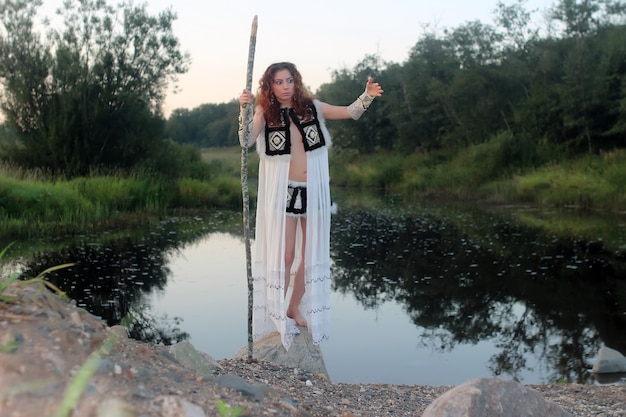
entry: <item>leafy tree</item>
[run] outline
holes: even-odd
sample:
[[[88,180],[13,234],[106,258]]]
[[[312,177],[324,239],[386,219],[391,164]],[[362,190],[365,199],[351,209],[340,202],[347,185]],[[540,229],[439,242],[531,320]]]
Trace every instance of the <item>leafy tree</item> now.
[[[34,31],[37,8],[41,5],[41,0],[0,0],[0,78],[5,94],[0,103],[8,126],[18,132],[20,145],[11,149],[9,154],[19,163],[25,166],[46,168],[69,175],[84,175],[95,167],[130,168],[157,154],[164,141],[164,123],[161,113],[161,106],[168,83],[176,81],[178,75],[186,72],[189,58],[181,52],[177,38],[172,34],[172,23],[177,17],[169,10],[152,17],[144,5],[136,6],[131,1],[112,7],[103,0],[67,0],[59,12],[64,18],[63,31],[50,28],[44,42],[41,34]]]
[[[565,38],[582,38],[599,32],[607,27],[624,24],[626,13],[626,3],[620,0],[560,0],[557,4],[551,8],[550,17],[562,28]]]
[[[398,102],[390,116],[399,133],[398,142],[401,148],[409,150],[438,148],[452,129],[455,117],[453,113],[452,103],[448,102],[448,86],[459,70],[460,65],[448,40],[439,38],[433,34],[426,34],[411,50],[407,62],[401,67],[391,67],[390,84],[386,89],[385,99],[392,101],[388,96],[399,95]]]
[[[626,147],[626,26],[619,26],[610,31],[604,41],[603,55],[599,64],[601,72],[601,87],[610,103],[606,110],[607,116],[606,124],[608,128],[605,134],[605,138],[610,145],[622,147]]]
[[[228,103],[212,104],[204,104],[191,110],[185,109],[177,109],[173,111],[167,123],[167,131],[169,136],[174,142],[182,144],[192,144],[202,147],[216,147],[233,146],[236,142],[238,123],[237,117],[239,110],[239,105],[237,101],[232,101]]]
[[[329,122],[329,128],[333,137],[333,146],[345,149],[349,149],[357,153],[370,153],[380,149],[390,149],[394,147],[395,129],[392,125],[387,115],[388,111],[383,100],[379,100],[368,109],[357,124],[349,120],[341,120]],[[316,95],[323,101],[340,104],[348,104],[354,101],[363,90],[368,77],[370,76],[385,85],[384,65],[378,55],[368,55],[351,70],[345,68],[332,72],[332,83],[322,85]]]
[[[497,4],[495,12],[495,20],[502,31],[502,37],[503,51],[507,57],[511,54],[521,56],[527,56],[530,49],[539,39],[539,33],[538,29],[530,27],[532,16],[532,12],[527,11],[524,7],[526,0],[518,0],[514,3],[508,5],[500,1]]]
[[[479,21],[471,21],[453,30],[448,37],[462,69],[469,69],[498,62],[498,57],[497,48],[501,41],[501,35],[496,32],[492,26],[483,24]]]
[[[13,125],[23,131],[29,131],[38,127],[38,115],[41,110],[42,103],[47,91],[46,79],[52,64],[52,56],[50,52],[41,41],[40,36],[34,32],[34,24],[33,20],[36,14],[36,7],[42,4],[42,0],[34,0],[30,2],[22,2],[14,3],[4,1],[0,3],[0,20],[5,31],[0,33],[0,80],[3,86],[2,110],[7,118],[6,122],[9,127]]]
[[[550,11],[551,27],[561,29],[541,39],[537,28],[532,26],[532,12],[524,9],[525,0],[513,0],[510,4],[498,3],[495,12],[496,27],[474,21],[440,33],[427,32],[410,51],[407,61],[401,64],[383,63],[377,55],[367,56],[353,68],[343,68],[333,72],[331,82],[320,87],[315,94],[323,101],[346,104],[353,101],[368,75],[372,75],[384,85],[385,93],[358,123],[347,121],[330,121],[329,126],[337,149],[357,155],[391,149],[403,152],[441,150],[442,155],[499,137],[508,137],[502,144],[509,165],[522,167],[539,164],[566,153],[555,151],[564,148],[571,152],[591,152],[622,145],[626,127],[626,27],[624,23],[626,5],[619,0],[560,0]],[[167,122],[167,135],[176,143],[202,147],[227,146],[233,144],[236,128],[237,102],[203,105],[191,110],[177,108]],[[47,55],[41,54],[33,57],[44,61]]]
[[[605,140],[615,122],[615,109],[619,107],[619,96],[616,97],[615,91],[608,88],[607,79],[612,87],[619,86],[624,78],[623,70],[619,66],[621,48],[615,49],[615,43],[609,40],[618,28],[612,22],[623,21],[626,9],[622,2],[610,0],[586,0],[582,1],[562,0],[551,9],[551,18],[563,28],[563,38],[551,44],[550,55],[557,59],[554,72],[558,74],[555,86],[547,87],[558,93],[558,103],[562,133],[554,138],[574,152],[586,151],[594,152],[610,144],[614,139]],[[610,66],[603,69],[604,63]]]

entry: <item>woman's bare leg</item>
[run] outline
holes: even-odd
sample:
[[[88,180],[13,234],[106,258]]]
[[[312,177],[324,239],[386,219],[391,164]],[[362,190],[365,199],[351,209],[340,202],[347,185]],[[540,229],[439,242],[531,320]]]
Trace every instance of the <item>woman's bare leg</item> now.
[[[296,234],[297,230],[298,218],[291,216],[286,216],[285,231],[285,252],[284,256],[285,268],[285,281],[284,294],[286,297],[289,288],[291,276],[291,270],[295,257]]]
[[[294,277],[293,289],[289,305],[286,314],[289,317],[295,320],[298,326],[307,327],[307,321],[301,313],[299,307],[301,301],[305,292],[304,272],[305,256],[306,228],[306,218],[301,218],[300,222],[302,230],[302,247],[300,263],[299,264]],[[295,254],[295,226],[294,229],[294,235],[293,254]],[[293,263],[293,257],[290,262]]]

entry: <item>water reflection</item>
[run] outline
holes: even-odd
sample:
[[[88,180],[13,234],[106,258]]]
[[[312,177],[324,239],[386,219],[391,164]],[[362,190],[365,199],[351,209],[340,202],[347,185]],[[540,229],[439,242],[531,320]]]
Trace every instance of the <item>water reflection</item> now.
[[[119,233],[73,239],[69,244],[58,243],[53,246],[40,247],[22,261],[22,274],[28,278],[51,266],[67,263],[76,263],[71,267],[50,273],[47,278],[63,291],[81,307],[102,318],[110,325],[124,323],[129,329],[131,337],[148,342],[170,344],[189,338],[189,334],[180,329],[180,317],[170,317],[166,314],[159,316],[153,313],[147,297],[150,293],[158,292],[164,289],[172,275],[169,267],[170,259],[187,247],[215,230],[234,230],[240,217],[233,213],[220,212],[191,217],[173,217],[161,223],[156,229],[135,231],[129,234]],[[23,251],[24,244],[17,244],[17,249]]]
[[[496,213],[489,210],[382,202],[362,208],[350,197],[339,198],[341,210],[333,219],[331,246],[333,265],[333,321],[337,327],[351,315],[354,325],[362,326],[385,349],[403,342],[413,351],[431,351],[443,356],[486,345],[491,355],[484,364],[492,374],[520,379],[539,370],[548,377],[538,382],[594,382],[590,369],[593,359],[603,344],[626,353],[626,263],[618,236],[611,236],[616,245],[609,247],[603,240],[559,237],[539,228],[511,220],[520,210]],[[229,245],[206,237],[218,235],[241,241],[240,214],[219,212],[191,218],[173,218],[154,229],[131,234],[83,238],[69,244],[46,247],[23,259],[27,275],[35,275],[50,266],[77,261],[77,266],[51,274],[50,279],[80,305],[114,325],[131,316],[134,336],[147,341],[169,343],[206,333],[206,310],[189,312],[194,329],[186,331],[180,317],[157,316],[151,309],[155,293],[166,294],[178,278],[177,261],[187,254],[202,274],[188,283],[176,282],[177,288],[209,293],[198,301],[216,304],[227,295],[226,285],[216,285],[217,280],[230,279],[225,271],[209,271],[203,254]],[[367,316],[362,311],[377,311],[394,310],[381,320],[391,320],[384,331],[358,318]],[[235,350],[245,345],[245,326],[236,329],[239,335],[230,349]],[[399,334],[393,326],[407,320],[415,332]],[[241,268],[242,245],[227,249],[236,251],[233,268]],[[245,283],[236,295],[242,297],[240,310],[245,314]],[[376,382],[352,380],[347,369],[337,380],[356,382]],[[400,356],[394,359],[405,368],[412,358]],[[229,326],[214,331],[224,338]],[[442,384],[463,382],[452,376]],[[218,255],[221,262],[230,259],[227,252]],[[375,348],[370,340],[362,349]],[[425,383],[434,379],[427,374]],[[334,354],[330,343],[329,356]],[[209,278],[215,281],[199,283]]]
[[[361,210],[345,212],[336,216],[332,244],[335,265],[333,273],[335,289],[344,293],[353,293],[364,306],[374,307],[390,300],[400,301],[414,324],[423,330],[419,343],[442,352],[451,351],[459,344],[475,344],[485,340],[493,340],[498,352],[491,357],[489,367],[493,373],[519,379],[522,372],[539,365],[549,370],[548,381],[591,382],[590,361],[603,343],[622,352],[626,352],[626,276],[623,256],[605,249],[602,243],[559,238],[541,234],[535,229],[514,224],[506,218],[483,211],[472,212],[422,207],[412,213],[384,213]]]

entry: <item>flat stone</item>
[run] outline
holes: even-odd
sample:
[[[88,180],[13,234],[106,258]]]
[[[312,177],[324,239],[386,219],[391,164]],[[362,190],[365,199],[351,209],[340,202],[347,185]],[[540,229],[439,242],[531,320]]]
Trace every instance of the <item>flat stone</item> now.
[[[234,389],[248,396],[253,398],[257,401],[262,401],[264,397],[263,391],[260,387],[253,385],[247,382],[242,378],[236,375],[231,374],[227,374],[218,377],[215,379],[216,385],[226,388]]]
[[[159,396],[156,402],[161,405],[160,415],[164,417],[207,417],[201,407],[182,398],[174,396]]]
[[[183,341],[169,347],[169,350],[173,356],[179,363],[188,368],[196,371],[200,375],[208,379],[212,378],[211,366],[219,366],[215,360],[206,354],[200,354],[189,341]]]
[[[253,343],[253,359],[261,360],[283,366],[296,369],[300,369],[324,376],[326,379],[330,380],[325,364],[320,346],[314,344],[311,336],[309,332],[305,330],[295,336],[289,351],[285,350],[282,344],[279,332],[273,333],[260,338]],[[232,359],[244,360],[248,358],[248,349],[247,346],[240,349]]]
[[[115,398],[110,398],[104,400],[98,407],[96,414],[96,417],[135,417],[132,406],[122,400]]]

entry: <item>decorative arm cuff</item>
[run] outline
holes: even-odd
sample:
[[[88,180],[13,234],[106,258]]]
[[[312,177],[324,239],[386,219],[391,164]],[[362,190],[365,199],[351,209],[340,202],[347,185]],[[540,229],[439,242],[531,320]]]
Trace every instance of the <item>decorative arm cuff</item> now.
[[[362,115],[369,107],[373,101],[375,97],[369,95],[365,90],[354,102],[347,107],[347,110],[349,114],[354,120],[358,120]]]

